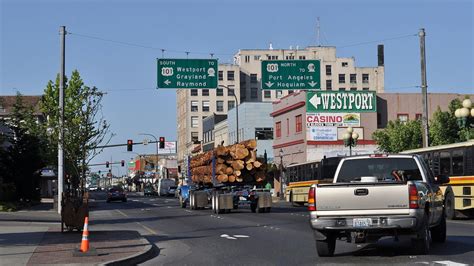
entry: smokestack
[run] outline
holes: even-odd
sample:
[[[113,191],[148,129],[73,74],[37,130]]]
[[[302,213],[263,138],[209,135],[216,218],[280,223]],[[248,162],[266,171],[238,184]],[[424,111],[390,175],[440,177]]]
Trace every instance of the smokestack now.
[[[378,47],[378,66],[384,66],[384,46],[383,44],[379,44]]]

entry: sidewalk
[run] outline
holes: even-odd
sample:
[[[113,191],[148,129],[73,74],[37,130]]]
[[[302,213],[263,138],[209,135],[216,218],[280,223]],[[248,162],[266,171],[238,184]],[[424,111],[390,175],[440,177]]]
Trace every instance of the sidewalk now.
[[[89,233],[90,247],[97,249],[98,256],[88,257],[73,257],[72,252],[80,246],[82,236],[81,232],[74,232],[60,233],[60,219],[58,213],[47,206],[40,204],[44,206],[36,206],[32,209],[9,213],[0,213],[0,265],[25,265],[48,264],[83,264],[96,265],[135,264],[155,256],[157,249],[136,231],[128,230],[110,230],[102,228],[94,229],[94,225],[89,225]]]

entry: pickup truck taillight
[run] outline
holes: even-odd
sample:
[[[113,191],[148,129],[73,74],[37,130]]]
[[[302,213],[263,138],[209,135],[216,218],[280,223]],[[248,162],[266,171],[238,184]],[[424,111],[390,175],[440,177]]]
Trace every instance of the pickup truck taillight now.
[[[418,209],[419,207],[418,201],[419,201],[418,191],[417,190],[416,185],[412,184],[410,184],[409,187],[409,208],[412,209]]]
[[[308,211],[316,211],[316,192],[315,187],[311,187],[308,194]]]

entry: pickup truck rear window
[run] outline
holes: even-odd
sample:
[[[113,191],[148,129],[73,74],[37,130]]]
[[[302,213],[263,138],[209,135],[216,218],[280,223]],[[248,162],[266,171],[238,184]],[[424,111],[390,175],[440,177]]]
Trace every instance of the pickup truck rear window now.
[[[415,160],[412,158],[392,158],[389,157],[385,158],[378,158],[356,159],[343,161],[337,179],[336,183],[357,182],[361,181],[361,177],[376,177],[378,182],[404,182],[414,180],[422,180],[421,174]]]

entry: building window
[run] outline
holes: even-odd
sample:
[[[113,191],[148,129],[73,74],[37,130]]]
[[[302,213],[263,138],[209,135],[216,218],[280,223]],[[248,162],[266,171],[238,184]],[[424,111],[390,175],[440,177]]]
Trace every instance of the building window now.
[[[198,101],[191,101],[191,112],[198,112]]]
[[[251,88],[251,98],[253,99],[257,99],[258,97],[258,88]]]
[[[199,122],[198,117],[199,116],[192,116],[191,119],[191,127],[193,128],[197,128],[198,126],[198,120]]]
[[[287,124],[286,122],[287,126],[287,138],[289,135],[290,129],[290,125],[289,118],[287,118]]]
[[[191,96],[198,96],[198,90],[196,89],[191,89]]]
[[[408,122],[409,117],[408,114],[397,114],[397,118],[400,122],[404,123]]]
[[[235,101],[228,101],[228,110],[230,110],[234,108],[235,106]]]
[[[300,61],[301,60],[305,60],[306,58],[306,56],[299,56]]]
[[[272,140],[273,138],[273,128],[255,128],[255,138],[259,140]]]
[[[224,102],[222,101],[216,101],[216,111],[219,112],[223,112],[224,110]]]
[[[353,91],[357,91],[357,88],[355,87],[351,87],[350,90]]]
[[[330,65],[326,65],[326,75],[332,75],[332,66]]]
[[[265,90],[264,93],[264,98],[268,98],[266,99],[271,98],[271,91],[267,90]]]
[[[221,88],[217,88],[216,91],[216,96],[223,96],[223,89]]]
[[[345,91],[347,89],[343,88],[339,88],[339,91]]]
[[[268,60],[278,60],[278,56],[272,55],[267,55]]]
[[[369,83],[369,74],[362,74],[362,83]]]
[[[348,62],[343,62],[341,63],[342,67],[348,67]]]
[[[232,81],[234,80],[234,71],[228,71],[227,74],[227,80]]]
[[[283,95],[283,91],[279,90],[277,91],[276,92],[276,98],[281,98]]]
[[[218,71],[218,78],[219,80],[223,80],[223,71]]]
[[[298,115],[295,117],[296,127],[296,132],[299,133],[297,132],[302,132],[302,115]]]
[[[202,120],[203,120],[208,116],[202,116]]]
[[[253,83],[257,83],[258,82],[257,79],[257,74],[250,74],[250,82]]]
[[[202,111],[205,112],[209,112],[210,108],[210,102],[208,101],[203,101],[202,104]]]
[[[227,95],[230,96],[234,96],[235,90],[233,85],[229,85],[227,91]]]
[[[418,120],[422,120],[422,114],[418,113],[416,114],[415,115],[415,119]]]
[[[332,90],[332,80],[326,80],[326,90]]]
[[[245,62],[248,63],[250,62],[250,55],[249,57],[248,55],[244,57]]]
[[[357,83],[356,74],[350,74],[350,83],[353,84]]]
[[[202,96],[209,96],[209,89],[203,89],[202,92]]]
[[[295,58],[295,56],[290,54],[291,55],[286,56],[286,60],[294,60]]]
[[[339,74],[339,82],[340,84],[344,84],[345,82],[345,74]]]
[[[294,90],[288,90],[288,95],[295,93],[294,92]]]
[[[365,91],[368,91],[370,89],[366,87],[362,89]]]
[[[382,120],[381,113],[377,113],[377,127],[380,128],[382,124]]]
[[[254,58],[254,60],[260,60],[260,55],[255,55]]]
[[[276,122],[275,126],[276,132],[276,138],[280,138],[281,136],[281,120],[280,122]]]
[[[197,143],[199,141],[198,138],[198,132],[191,132],[191,140],[193,143]]]

